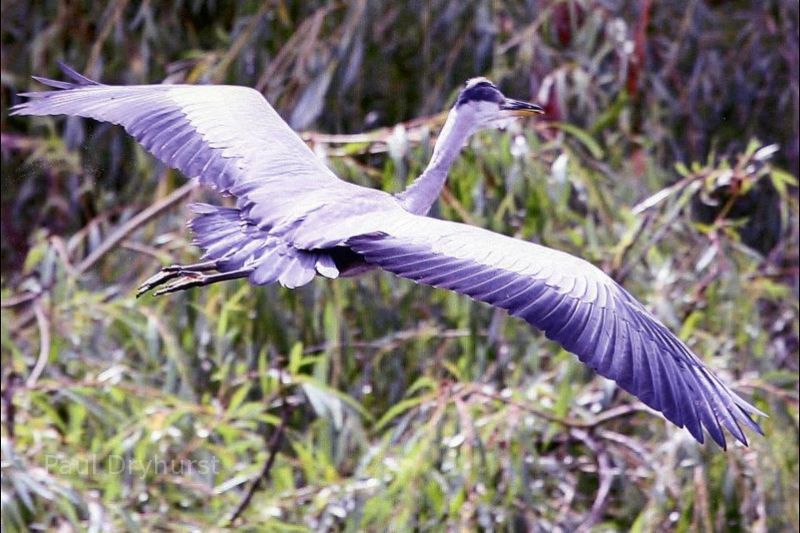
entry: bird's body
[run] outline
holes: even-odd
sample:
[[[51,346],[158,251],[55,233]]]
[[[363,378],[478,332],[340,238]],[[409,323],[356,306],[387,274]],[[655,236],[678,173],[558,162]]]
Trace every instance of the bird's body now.
[[[236,197],[234,208],[200,204],[192,207],[198,215],[189,223],[205,256],[202,264],[167,267],[142,286],[143,292],[161,286],[159,294],[246,276],[256,286],[278,282],[290,288],[304,285],[317,276],[333,278],[379,268],[421,283],[452,290],[506,310],[540,329],[599,373],[606,376],[703,442],[703,427],[724,448],[723,426],[743,443],[747,442],[740,423],[760,433],[750,414],[763,414],[736,395],[677,338],[619,285],[594,266],[572,255],[477,228],[426,216],[443,187],[449,167],[470,135],[482,128],[499,126],[513,117],[542,111],[537,106],[505,98],[488,79],[470,80],[451,111],[426,171],[404,192],[394,195],[341,181],[306,146],[257,91],[240,86],[152,85],[125,87],[101,85],[66,68],[74,83],[39,79],[58,90],[26,94],[30,100],[15,107],[12,114],[70,114],[120,124],[158,159],[224,194]]]

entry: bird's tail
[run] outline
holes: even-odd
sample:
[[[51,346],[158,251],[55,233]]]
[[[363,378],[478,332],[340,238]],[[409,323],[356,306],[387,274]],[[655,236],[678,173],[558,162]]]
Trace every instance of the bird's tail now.
[[[251,270],[249,278],[253,284],[266,285],[277,281],[287,287],[293,288],[309,283],[317,273],[327,277],[334,278],[338,276],[338,270],[328,254],[297,249],[278,237],[274,236],[241,218],[239,209],[205,204],[192,204],[191,209],[199,215],[189,222],[189,226],[195,234],[195,243],[204,250],[204,259],[215,261],[217,270],[225,272],[247,269]]]

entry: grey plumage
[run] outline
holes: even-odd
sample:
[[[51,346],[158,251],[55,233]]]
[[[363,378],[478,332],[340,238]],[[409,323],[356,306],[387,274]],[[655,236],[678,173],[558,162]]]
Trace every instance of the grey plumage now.
[[[626,291],[597,268],[574,256],[477,228],[425,216],[441,191],[449,168],[469,135],[482,128],[499,126],[515,116],[540,112],[538,106],[508,99],[487,79],[470,80],[451,111],[427,169],[407,190],[396,196],[340,181],[291,130],[257,91],[243,87],[221,86],[155,85],[123,87],[102,85],[64,67],[72,83],[36,78],[57,90],[25,94],[29,100],[13,108],[12,115],[68,114],[119,124],[160,160],[219,192],[236,197],[236,207],[192,206],[197,215],[190,224],[206,260],[196,265],[169,267],[144,284],[142,291],[162,287],[157,294],[244,276],[257,286],[277,282],[289,287],[303,286],[317,275],[333,278],[379,268],[417,282],[452,290],[506,310],[536,327],[602,375],[608,377],[703,443],[704,427],[721,447],[726,445],[723,427],[744,444],[748,442],[741,426],[762,432],[751,415],[764,415],[734,393],[677,338]]]

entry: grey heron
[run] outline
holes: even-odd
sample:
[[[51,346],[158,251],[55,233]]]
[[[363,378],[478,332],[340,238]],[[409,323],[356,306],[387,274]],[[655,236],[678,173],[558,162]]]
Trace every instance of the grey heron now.
[[[722,448],[727,447],[723,427],[747,446],[743,425],[763,434],[753,415],[765,415],[737,395],[679,339],[621,286],[592,264],[569,254],[467,225],[426,216],[445,185],[448,170],[469,137],[480,129],[497,127],[516,117],[542,113],[540,106],[505,97],[491,81],[481,77],[468,81],[448,115],[425,171],[404,191],[396,195],[342,181],[298,137],[257,90],[245,87],[212,85],[160,85],[114,86],[95,82],[64,66],[69,82],[34,78],[56,90],[22,94],[29,99],[11,109],[14,115],[76,115],[120,125],[159,160],[218,192],[235,197],[235,207],[195,204],[196,217],[189,223],[204,254],[202,263],[166,267],[143,285],[139,293],[158,288],[157,295],[244,277],[257,286],[277,282],[292,289],[309,283],[316,275],[331,279],[376,267],[416,282],[451,290],[505,310],[536,327],[597,372],[613,381],[702,443],[705,429]]]

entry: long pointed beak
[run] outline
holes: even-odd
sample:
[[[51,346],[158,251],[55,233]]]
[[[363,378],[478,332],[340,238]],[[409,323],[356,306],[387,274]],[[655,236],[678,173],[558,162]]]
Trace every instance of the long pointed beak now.
[[[500,107],[503,112],[508,116],[517,117],[524,117],[537,115],[545,113],[544,109],[538,105],[513,99],[507,99]]]

